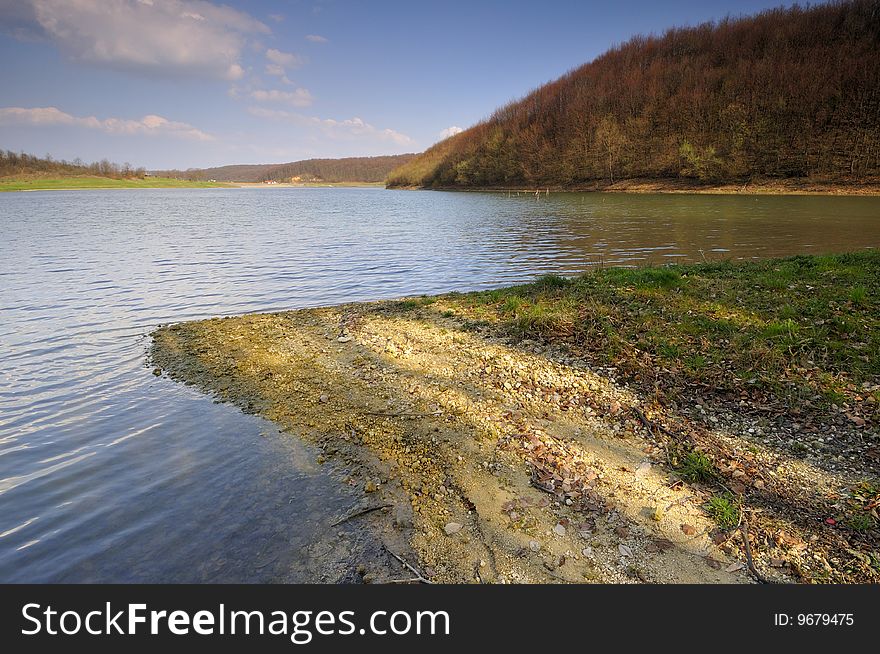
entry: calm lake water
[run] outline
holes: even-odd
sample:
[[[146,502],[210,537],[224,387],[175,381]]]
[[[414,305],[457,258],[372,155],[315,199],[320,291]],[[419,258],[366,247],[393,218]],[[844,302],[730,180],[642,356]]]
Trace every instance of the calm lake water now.
[[[319,581],[320,547],[333,532],[328,525],[360,499],[331,473],[313,464],[316,452],[260,420],[151,373],[144,363],[149,333],[157,324],[205,317],[485,287],[524,281],[548,272],[575,274],[597,263],[627,265],[726,258],[745,259],[880,247],[880,198],[857,198],[556,194],[538,199],[524,195],[390,191],[378,189],[214,189],[47,192],[0,194],[0,582],[91,581]]]

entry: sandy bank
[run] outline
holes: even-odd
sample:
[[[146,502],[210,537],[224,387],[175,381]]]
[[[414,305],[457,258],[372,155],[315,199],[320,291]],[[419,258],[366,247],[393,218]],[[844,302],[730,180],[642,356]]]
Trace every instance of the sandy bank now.
[[[653,444],[601,414],[625,412],[642,401],[636,395],[587,369],[464,330],[456,320],[435,313],[420,317],[387,303],[213,320],[166,327],[155,333],[154,363],[173,377],[196,384],[223,399],[271,419],[289,431],[321,445],[327,457],[340,457],[352,471],[348,481],[359,486],[379,504],[393,504],[393,508],[363,519],[387,521],[407,537],[427,577],[444,582],[627,582],[741,582],[749,580],[733,558],[712,540],[713,524],[700,507],[704,497],[672,479],[657,464]]]

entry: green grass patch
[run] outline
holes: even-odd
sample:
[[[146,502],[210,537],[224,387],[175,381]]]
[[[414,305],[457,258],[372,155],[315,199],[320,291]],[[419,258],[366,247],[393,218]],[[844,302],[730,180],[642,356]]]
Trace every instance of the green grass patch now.
[[[857,306],[863,306],[867,303],[868,297],[868,290],[863,286],[856,286],[851,288],[848,295],[850,302]]]
[[[54,178],[34,176],[20,176],[0,179],[0,191],[72,190],[93,189],[167,188],[202,188],[229,187],[234,185],[220,183],[198,182],[169,178],[152,177],[140,178],[126,178],[122,179],[94,176],[75,176]]]
[[[727,530],[735,528],[739,525],[740,517],[740,510],[736,500],[729,492],[710,498],[706,505],[706,510],[720,528]]]
[[[547,274],[538,278],[534,283],[535,288],[540,291],[544,291],[569,287],[573,283],[569,278],[554,274]]]
[[[684,479],[691,482],[709,482],[716,478],[716,472],[715,467],[711,459],[706,455],[698,450],[694,449],[686,452],[681,457],[675,468],[678,474]]]
[[[864,251],[856,253],[815,257],[807,256],[747,263],[715,262],[694,265],[651,268],[599,268],[572,279],[549,274],[531,284],[449,298],[449,307],[464,317],[482,320],[521,337],[538,337],[566,342],[598,364],[616,366],[626,377],[655,386],[658,363],[666,369],[659,379],[664,387],[682,389],[693,383],[722,390],[758,392],[792,406],[808,401],[819,408],[851,401],[864,381],[880,384],[880,251]]]
[[[872,515],[868,512],[862,511],[858,511],[847,516],[844,523],[846,527],[854,531],[863,532],[873,529],[876,523]]]
[[[400,310],[409,311],[421,308],[433,304],[437,301],[437,297],[427,296],[419,296],[421,297],[409,298],[405,298],[395,303],[395,308]]]

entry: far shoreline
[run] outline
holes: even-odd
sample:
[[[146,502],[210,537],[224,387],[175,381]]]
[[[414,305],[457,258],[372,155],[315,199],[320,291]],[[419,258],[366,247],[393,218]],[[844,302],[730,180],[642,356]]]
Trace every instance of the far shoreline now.
[[[671,178],[658,179],[635,178],[617,181],[612,184],[600,182],[570,185],[544,185],[528,187],[521,185],[474,187],[452,186],[385,186],[392,190],[426,190],[472,192],[522,193],[537,194],[575,192],[660,194],[750,195],[861,196],[873,197],[880,196],[880,181],[874,180],[862,182],[836,182],[798,178],[788,179],[766,179],[708,184],[693,179]]]
[[[213,189],[264,188],[268,189],[285,188],[383,188],[384,184],[380,182],[277,183],[271,184],[261,182],[193,181],[174,178],[146,178],[142,179],[87,177],[66,177],[32,179],[0,178],[0,192],[70,191],[75,190],[128,190],[151,189]]]

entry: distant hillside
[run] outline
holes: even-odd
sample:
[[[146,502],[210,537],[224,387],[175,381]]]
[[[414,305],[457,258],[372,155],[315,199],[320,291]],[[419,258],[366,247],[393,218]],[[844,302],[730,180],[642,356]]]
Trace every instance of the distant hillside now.
[[[315,159],[279,164],[235,165],[183,171],[161,171],[156,174],[195,180],[210,180],[237,182],[259,182],[271,180],[279,182],[289,182],[293,179],[302,182],[383,182],[390,171],[410,161],[417,155],[413,154],[398,155],[333,159]]]
[[[854,0],[806,8],[774,9],[755,16],[671,30],[659,37],[639,36],[503,108],[486,121],[436,145],[390,174],[388,186],[461,187],[609,184],[624,178],[690,178],[708,183],[763,177],[779,178],[820,177],[853,181],[880,174],[880,0]]]
[[[275,166],[277,164],[257,164],[253,165],[229,165],[220,167],[200,169],[151,171],[155,174],[168,177],[198,181],[212,179],[224,182],[259,182],[263,174]]]

